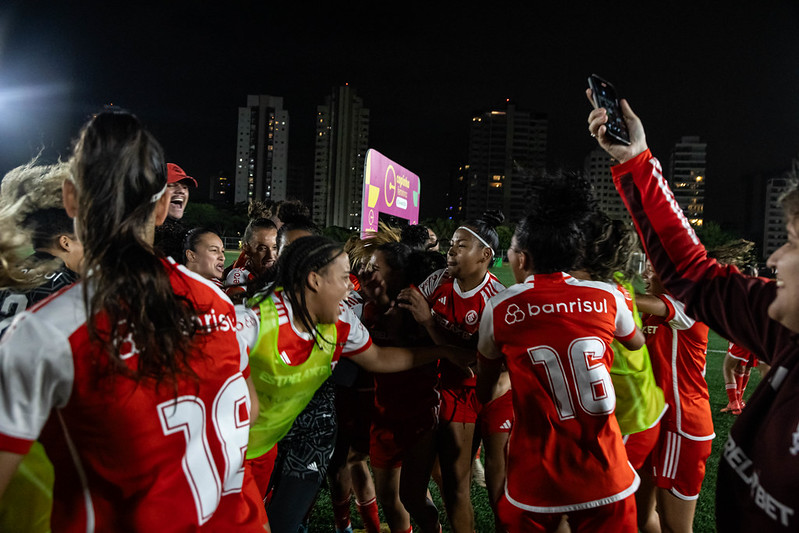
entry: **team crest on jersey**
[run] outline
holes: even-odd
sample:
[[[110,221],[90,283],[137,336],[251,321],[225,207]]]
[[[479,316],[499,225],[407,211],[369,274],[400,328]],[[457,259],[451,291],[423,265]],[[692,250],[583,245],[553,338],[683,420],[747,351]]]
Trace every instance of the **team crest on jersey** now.
[[[466,314],[464,319],[467,325],[473,325],[477,323],[479,316],[478,318],[478,314],[475,310],[471,310],[466,313]]]
[[[515,323],[520,322],[524,320],[526,315],[524,311],[519,308],[517,304],[511,304],[506,311],[505,320],[506,324],[511,325]]]
[[[789,449],[790,453],[795,456],[799,453],[799,424],[797,424],[796,430],[792,435],[792,445]]]

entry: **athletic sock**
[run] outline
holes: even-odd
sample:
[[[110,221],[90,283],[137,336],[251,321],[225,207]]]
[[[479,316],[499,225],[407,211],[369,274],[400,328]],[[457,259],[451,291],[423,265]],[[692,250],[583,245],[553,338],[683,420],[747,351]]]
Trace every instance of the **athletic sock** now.
[[[335,529],[343,531],[350,526],[350,500],[348,497],[347,499],[339,502],[332,502],[334,517]]]
[[[743,404],[743,395],[749,382],[750,374],[748,373],[744,375],[738,388],[739,392],[739,399]]]
[[[734,403],[738,398],[737,387],[737,383],[731,384],[726,384],[726,391],[728,398],[730,404]],[[737,382],[737,377],[736,380]]]
[[[367,502],[363,503],[356,501],[356,507],[362,519],[366,533],[380,533],[380,522],[376,498],[373,498]]]

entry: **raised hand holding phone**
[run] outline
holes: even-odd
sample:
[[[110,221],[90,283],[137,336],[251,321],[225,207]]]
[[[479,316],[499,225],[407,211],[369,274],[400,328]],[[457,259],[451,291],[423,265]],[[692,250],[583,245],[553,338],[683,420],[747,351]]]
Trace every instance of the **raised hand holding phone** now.
[[[608,110],[604,107],[599,106],[591,88],[586,90],[587,98],[594,108],[588,116],[589,131],[597,140],[601,147],[620,163],[626,162],[646,150],[647,146],[643,125],[638,117],[633,112],[626,100],[622,99],[618,104],[619,111],[625,122],[629,143],[621,143],[615,136],[611,135],[608,125],[610,119]]]
[[[620,107],[619,97],[614,85],[598,76],[595,73],[588,77],[588,85],[591,92],[591,100],[595,108],[603,108],[607,110],[608,120],[606,124],[607,130],[607,134],[618,142],[629,145],[630,141],[629,132]]]

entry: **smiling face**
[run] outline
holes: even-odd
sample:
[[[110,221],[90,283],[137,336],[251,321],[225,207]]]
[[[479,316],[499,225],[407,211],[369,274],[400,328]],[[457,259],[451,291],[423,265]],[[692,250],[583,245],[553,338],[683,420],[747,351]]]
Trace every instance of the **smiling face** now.
[[[467,230],[458,228],[453,234],[450,249],[447,255],[447,269],[452,277],[462,280],[469,277],[485,273],[488,269],[490,259],[492,255],[490,249],[484,245],[472,234]]]
[[[768,308],[768,316],[777,321],[794,332],[799,332],[799,227],[799,217],[792,217],[787,225],[788,241],[771,255],[767,262],[768,266],[776,269],[776,278],[777,292],[775,297]]]
[[[274,228],[259,228],[254,230],[250,242],[244,244],[243,248],[249,259],[248,265],[252,273],[258,275],[274,265],[278,256],[277,237],[277,230]]]
[[[171,195],[168,213],[168,216],[178,220],[182,218],[186,206],[189,198],[189,192],[188,187],[185,181],[179,182],[168,184],[168,191]]]
[[[350,269],[348,256],[341,252],[334,260],[318,272],[309,273],[309,285],[311,292],[308,296],[308,309],[316,323],[327,324],[336,323],[341,311],[340,304],[354,287],[350,280]]]
[[[186,250],[187,260],[186,266],[192,271],[208,279],[219,278],[223,277],[225,259],[224,252],[224,247],[221,239],[215,233],[204,233],[199,239],[194,250]]]

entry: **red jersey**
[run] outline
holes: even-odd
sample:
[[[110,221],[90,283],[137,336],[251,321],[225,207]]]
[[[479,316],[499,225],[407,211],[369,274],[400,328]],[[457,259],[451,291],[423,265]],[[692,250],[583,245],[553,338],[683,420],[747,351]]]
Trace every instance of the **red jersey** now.
[[[182,531],[193,529],[236,531],[263,531],[266,518],[256,486],[243,461],[248,442],[250,399],[246,382],[247,358],[236,338],[236,319],[232,303],[210,282],[171,261],[165,264],[175,293],[191,300],[199,313],[198,319],[207,331],[199,334],[189,364],[199,379],[180,378],[176,390],[169,383],[157,386],[148,380],[135,381],[120,375],[108,376],[102,369],[108,356],[89,341],[81,281],[18,316],[0,342],[0,450],[25,454],[34,440],[40,440],[55,468],[52,521],[54,531]],[[122,358],[132,370],[137,366],[137,348],[129,342],[122,346]]]
[[[434,318],[439,326],[469,342],[474,342],[474,337],[478,333],[481,316],[487,301],[505,288],[493,273],[487,272],[483,281],[471,291],[462,291],[457,281],[449,275],[445,268],[432,273],[418,288],[429,302]],[[447,388],[462,386],[474,386],[477,380],[474,376],[466,377],[463,371],[445,360],[440,362],[441,386]]]
[[[418,413],[425,413],[437,408],[440,402],[440,397],[437,389],[438,377],[436,363],[432,362],[399,372],[374,374],[375,406],[376,416],[398,420],[420,417]],[[429,345],[431,341],[423,328],[417,324],[410,312],[397,308],[390,309],[382,314],[373,302],[369,301],[363,305],[362,321],[367,328],[374,343],[380,346],[402,346],[407,347]]]
[[[705,374],[708,337],[708,327],[704,324],[696,321],[685,314],[685,306],[668,295],[660,295],[659,299],[665,303],[668,309],[668,316],[664,317],[645,315],[643,330],[647,339],[646,343],[650,354],[656,381],[663,391],[666,403],[669,407],[662,420],[664,427],[692,440],[709,440],[715,437]]]
[[[512,286],[489,301],[482,315],[478,348],[483,357],[494,359],[504,357],[510,376],[515,419],[508,442],[506,496],[512,504],[525,510],[541,513],[566,512],[596,507],[622,500],[637,490],[639,480],[628,460],[614,412],[615,396],[610,374],[613,356],[611,344],[614,338],[629,340],[636,332],[635,322],[622,294],[612,285],[602,282],[578,280],[564,273],[531,275],[524,283]]]
[[[647,150],[626,163],[613,167],[614,182],[630,212],[648,257],[668,291],[686,305],[686,312],[729,340],[744,347],[772,366],[768,375],[751,397],[733,425],[722,451],[716,487],[717,530],[722,531],[796,531],[799,527],[799,397],[799,351],[796,334],[768,316],[768,308],[776,294],[776,283],[744,275],[733,266],[724,266],[709,257],[678,205],[663,176],[659,161]]]

